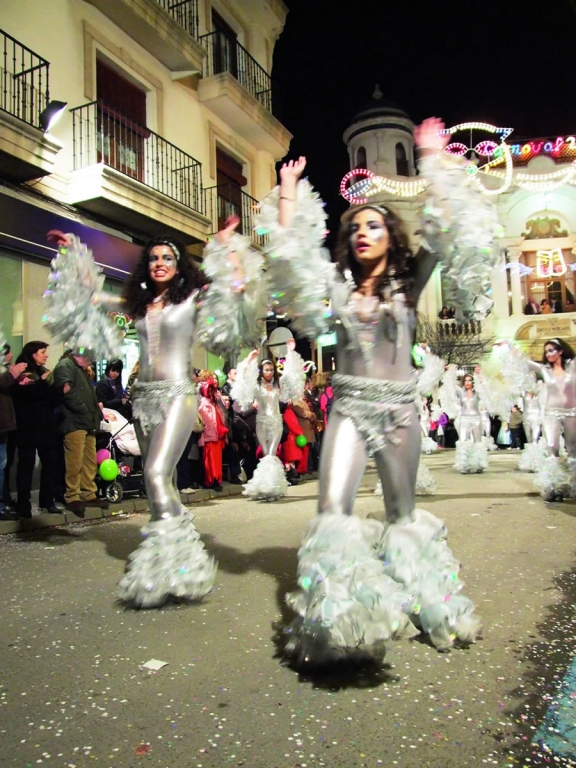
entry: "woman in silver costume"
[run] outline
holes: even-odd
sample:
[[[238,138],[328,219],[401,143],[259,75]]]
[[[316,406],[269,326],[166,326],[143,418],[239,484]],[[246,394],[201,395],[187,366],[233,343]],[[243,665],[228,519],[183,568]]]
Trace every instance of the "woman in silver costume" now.
[[[304,383],[304,361],[295,351],[296,342],[292,338],[286,342],[287,352],[281,377],[273,360],[263,360],[258,367],[257,362],[260,351],[256,348],[237,366],[237,376],[231,391],[231,396],[245,411],[254,401],[257,408],[256,433],[263,455],[252,478],[245,485],[244,494],[252,498],[270,501],[283,496],[286,492],[288,485],[282,463],[276,454],[282,437],[283,423],[279,403],[299,399],[302,395]]]
[[[142,454],[146,487],[151,514],[150,523],[143,529],[144,541],[131,556],[127,571],[120,583],[120,599],[136,607],[159,607],[170,597],[181,599],[199,599],[209,592],[214,582],[216,565],[204,549],[189,510],[182,505],[174,481],[175,468],[189,438],[196,417],[197,395],[190,371],[192,346],[199,342],[219,354],[232,355],[241,339],[252,346],[260,334],[254,323],[258,291],[255,278],[261,274],[261,256],[251,253],[248,240],[233,232],[239,220],[235,219],[205,249],[203,266],[205,276],[195,267],[182,246],[171,237],[156,238],[146,245],[139,261],[126,283],[123,298],[101,292],[103,278],[98,275],[90,252],[72,236],[66,236],[67,245],[53,262],[47,301],[51,326],[63,338],[66,333],[66,308],[75,301],[69,294],[80,286],[88,298],[80,312],[84,314],[78,324],[84,337],[98,343],[113,323],[104,312],[122,308],[134,319],[140,345],[139,374],[131,389],[135,427]],[[107,346],[112,347],[115,341],[109,336]]]
[[[525,364],[529,372],[544,383],[545,391],[545,405],[543,415],[543,431],[548,447],[549,457],[541,463],[535,479],[535,484],[546,501],[559,500],[576,493],[576,361],[575,352],[567,342],[555,337],[545,343],[542,361],[540,363],[526,359]],[[560,438],[563,434],[567,455],[567,469],[560,460]]]
[[[481,398],[475,388],[475,378],[470,374],[465,374],[463,381],[463,386],[456,388],[457,411],[455,421],[455,427],[459,437],[456,447],[456,454],[454,468],[463,474],[474,473],[481,473],[488,468],[488,458],[487,445],[482,441],[483,427],[483,418]],[[478,377],[481,373],[478,366],[475,372]],[[487,417],[488,411],[484,410]]]
[[[424,630],[439,649],[449,648],[455,641],[472,642],[480,629],[472,602],[460,595],[459,566],[444,541],[446,533],[442,522],[423,510],[415,509],[415,486],[420,455],[421,433],[418,416],[416,378],[411,357],[417,300],[443,253],[442,240],[430,216],[424,222],[424,246],[414,257],[400,220],[389,208],[370,204],[353,207],[343,217],[338,242],[337,275],[322,258],[302,254],[300,229],[308,226],[315,241],[321,242],[322,226],[313,222],[313,207],[320,204],[306,181],[298,181],[305,167],[305,158],[282,166],[280,186],[262,204],[261,220],[270,233],[270,261],[268,275],[273,288],[282,286],[283,306],[292,307],[293,328],[310,336],[321,331],[306,314],[307,305],[324,297],[331,302],[323,317],[331,319],[338,338],[338,373],[332,376],[335,398],[321,454],[318,514],[308,528],[299,556],[298,580],[300,591],[289,596],[289,603],[299,616],[288,629],[287,655],[297,664],[321,664],[356,654],[378,660],[384,640],[397,633]],[[382,485],[385,509],[379,519],[365,520],[351,514],[369,456],[373,455]],[[445,144],[441,123],[433,118],[414,132],[421,154],[432,163]]]
[[[537,443],[542,433],[542,406],[538,392],[529,391],[523,393],[522,399],[523,405],[523,426],[527,443]]]

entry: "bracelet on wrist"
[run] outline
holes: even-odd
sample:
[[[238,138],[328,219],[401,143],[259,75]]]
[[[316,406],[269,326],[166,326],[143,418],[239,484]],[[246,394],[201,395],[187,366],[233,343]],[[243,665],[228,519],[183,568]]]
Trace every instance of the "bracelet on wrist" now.
[[[283,195],[279,196],[279,199],[282,200],[290,201],[294,202],[294,198],[286,197],[288,196],[281,196]]]

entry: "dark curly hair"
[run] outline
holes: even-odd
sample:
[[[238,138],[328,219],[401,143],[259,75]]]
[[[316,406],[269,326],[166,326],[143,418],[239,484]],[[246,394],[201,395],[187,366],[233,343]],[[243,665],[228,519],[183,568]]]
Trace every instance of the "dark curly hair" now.
[[[123,294],[127,304],[127,311],[134,318],[140,318],[145,316],[149,305],[156,296],[155,288],[149,273],[149,253],[156,245],[167,245],[172,249],[177,260],[177,274],[168,287],[167,299],[170,304],[178,304],[187,299],[194,290],[203,286],[207,281],[203,274],[186,254],[184,245],[169,236],[160,236],[152,239],[145,245],[140,258],[135,268],[126,282]]]
[[[373,210],[378,212],[383,218],[389,237],[390,243],[388,252],[386,269],[376,282],[375,293],[383,297],[386,288],[392,288],[392,292],[400,292],[409,295],[414,282],[416,259],[411,250],[403,222],[391,209],[368,204],[350,207],[341,218],[341,223],[336,246],[336,257],[338,271],[343,275],[348,269],[357,287],[362,283],[361,267],[354,255],[350,242],[351,226],[354,216],[362,210]]]
[[[263,378],[263,370],[264,364],[272,364],[274,372],[272,382],[273,386],[278,387],[280,386],[279,381],[279,376],[278,372],[277,367],[274,361],[269,359],[264,359],[259,365],[259,372],[257,382],[259,386],[262,382]]]
[[[545,342],[542,363],[550,368],[550,364],[547,360],[545,350],[547,346],[551,346],[562,352],[561,361],[562,368],[565,368],[567,363],[575,357],[576,357],[576,353],[570,345],[562,339],[554,338]]]

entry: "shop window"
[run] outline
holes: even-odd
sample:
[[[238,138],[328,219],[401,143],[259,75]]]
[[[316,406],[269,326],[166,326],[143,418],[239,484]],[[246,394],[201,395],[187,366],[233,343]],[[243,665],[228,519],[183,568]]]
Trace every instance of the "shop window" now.
[[[0,272],[2,279],[0,290],[0,322],[6,342],[10,344],[15,359],[22,349],[23,345],[24,321],[24,313],[22,289],[22,261],[8,256],[0,252]]]

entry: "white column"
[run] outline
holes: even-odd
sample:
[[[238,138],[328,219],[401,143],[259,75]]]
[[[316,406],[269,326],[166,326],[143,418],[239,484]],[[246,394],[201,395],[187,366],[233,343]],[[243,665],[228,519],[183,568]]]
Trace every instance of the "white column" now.
[[[512,315],[523,315],[523,307],[521,281],[519,266],[520,258],[522,253],[520,247],[515,247],[508,247],[507,251],[511,266],[510,270],[511,278],[512,306]]]
[[[508,291],[507,272],[504,254],[502,251],[501,263],[492,271],[492,297],[494,301],[493,315],[498,319],[504,319],[509,317]]]

